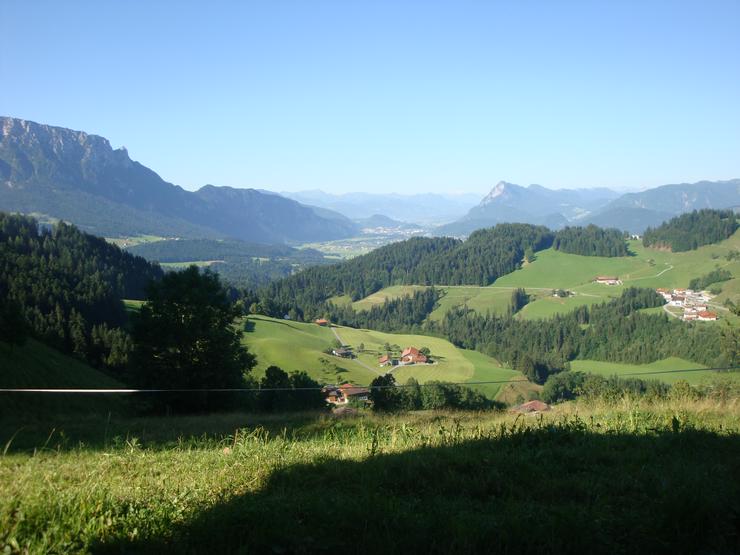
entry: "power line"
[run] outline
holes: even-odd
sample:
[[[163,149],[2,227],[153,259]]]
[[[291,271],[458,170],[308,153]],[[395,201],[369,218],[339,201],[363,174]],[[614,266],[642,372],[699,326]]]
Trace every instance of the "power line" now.
[[[285,387],[271,388],[202,388],[198,389],[188,388],[129,389],[121,388],[98,389],[86,388],[0,388],[0,393],[38,393],[61,394],[124,394],[147,393],[202,393],[253,392],[308,391],[322,391],[329,387],[342,387],[340,386],[323,386],[321,387],[307,387],[289,388]],[[345,384],[365,389],[385,389],[415,387],[431,387],[439,384],[461,386],[486,385],[516,383],[528,382],[527,378],[526,379],[502,380],[459,382],[445,382],[414,384],[380,385],[364,385]],[[701,368],[658,370],[651,372],[637,372],[621,374],[618,377],[629,376],[643,376],[647,375],[707,371],[715,372],[732,371],[740,370],[740,366],[729,366],[727,367]]]

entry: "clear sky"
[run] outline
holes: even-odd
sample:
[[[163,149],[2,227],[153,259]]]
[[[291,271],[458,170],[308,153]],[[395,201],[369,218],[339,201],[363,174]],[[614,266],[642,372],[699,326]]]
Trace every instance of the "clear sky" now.
[[[740,1],[513,1],[377,1],[295,2],[73,1],[0,0],[0,114],[78,129],[105,136],[166,179],[192,190],[206,183],[286,191],[319,188],[329,191],[484,192],[499,180],[555,187],[607,186],[633,190],[667,183],[740,177]]]

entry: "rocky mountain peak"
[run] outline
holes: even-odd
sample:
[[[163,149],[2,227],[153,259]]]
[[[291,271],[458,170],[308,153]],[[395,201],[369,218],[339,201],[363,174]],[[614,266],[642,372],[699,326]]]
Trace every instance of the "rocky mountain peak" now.
[[[493,188],[482,200],[480,204],[483,205],[487,204],[502,196],[506,195],[509,189],[515,185],[504,181],[499,181]]]

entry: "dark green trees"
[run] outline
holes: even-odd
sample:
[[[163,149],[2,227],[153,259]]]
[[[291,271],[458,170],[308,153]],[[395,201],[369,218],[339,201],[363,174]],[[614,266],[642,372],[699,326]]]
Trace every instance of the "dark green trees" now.
[[[509,309],[509,314],[512,315],[520,311],[529,301],[529,296],[523,288],[516,288],[512,293]]]
[[[142,299],[147,282],[160,278],[162,270],[142,258],[133,256],[99,238],[82,232],[72,226],[60,223],[49,229],[40,229],[37,221],[29,217],[0,213],[0,296],[16,310],[27,324],[29,334],[62,351],[74,354],[96,366],[119,366],[126,358],[125,349],[128,343],[121,328],[127,321],[122,299]]]
[[[255,359],[240,342],[242,332],[232,324],[240,312],[229,300],[216,275],[208,272],[201,273],[193,266],[181,272],[168,274],[162,280],[151,285],[147,301],[133,320],[132,336],[135,344],[132,359],[136,382],[143,387],[192,389],[203,388],[231,388],[241,386],[244,376],[254,365]],[[191,403],[186,394],[179,398],[177,405],[186,408],[198,408],[196,402]]]
[[[566,227],[556,233],[553,243],[553,248],[568,253],[589,256],[598,256],[609,257],[628,256],[629,254],[623,233],[615,229],[603,229],[593,225],[585,227]]]
[[[718,210],[705,209],[680,215],[654,229],[648,228],[645,232],[643,239],[644,247],[664,247],[669,248],[674,252],[678,252],[692,250],[704,245],[718,242],[731,236],[738,228],[736,216],[733,210]]]
[[[258,397],[258,408],[265,412],[281,412],[320,409],[326,407],[326,402],[319,383],[313,379],[304,371],[296,371],[289,374],[277,366],[270,366],[265,370],[265,375],[260,382],[260,389]]]

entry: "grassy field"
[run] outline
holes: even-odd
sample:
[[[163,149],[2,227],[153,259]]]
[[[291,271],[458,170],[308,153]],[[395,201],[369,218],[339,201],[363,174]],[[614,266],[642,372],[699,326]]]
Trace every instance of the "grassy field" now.
[[[206,261],[198,261],[176,262],[159,262],[159,265],[164,268],[177,269],[184,269],[194,265],[201,268],[205,268],[217,263],[225,261],[221,260],[208,260]]]
[[[719,373],[710,370],[700,371],[674,372],[676,370],[700,369],[705,367],[696,363],[676,357],[672,357],[663,360],[641,365],[627,364],[585,360],[576,360],[571,362],[571,370],[576,371],[582,371],[607,376],[617,375],[623,377],[630,377],[648,380],[658,380],[670,383],[674,383],[679,380],[684,380],[694,385],[704,384],[718,376],[725,376],[740,381],[740,372],[726,373]]]
[[[146,243],[161,241],[168,238],[152,235],[136,235],[138,236],[133,236],[109,238],[105,238],[108,242],[116,245],[122,248],[127,248]]]
[[[385,344],[396,345],[402,349],[408,346],[429,347],[436,364],[393,367],[392,373],[400,384],[412,376],[422,383],[432,380],[457,382],[478,381],[502,381],[521,377],[520,373],[499,366],[495,360],[479,353],[459,349],[446,340],[429,336],[394,334],[338,326],[333,328],[345,344],[353,347],[357,355],[355,359],[342,359],[322,352],[337,339],[332,329],[311,324],[280,320],[259,316],[249,316],[244,340],[250,351],[257,355],[258,364],[253,374],[259,378],[268,366],[277,365],[287,371],[304,370],[315,379],[327,383],[347,381],[364,385],[369,384],[374,378],[392,369],[379,367],[377,362]],[[500,384],[492,384],[484,390],[488,395],[495,396]],[[358,353],[360,344],[364,345],[364,351]]]
[[[98,389],[123,387],[123,384],[76,359],[63,354],[32,339],[28,339],[24,345],[11,348],[0,342],[0,388],[87,388]],[[117,401],[96,396],[82,397],[70,395],[57,395],[53,397],[42,397],[35,395],[0,393],[0,415],[7,417],[19,412],[41,414],[64,412],[85,412],[89,411],[104,413],[109,410],[119,410],[120,406]]]
[[[578,306],[602,302],[620,295],[626,287],[635,286],[655,288],[687,287],[691,279],[705,274],[719,267],[729,270],[735,278],[722,284],[723,293],[714,300],[713,310],[719,311],[720,316],[736,323],[740,322],[720,306],[728,298],[740,303],[740,261],[728,262],[724,257],[732,250],[740,250],[740,230],[733,237],[715,245],[704,246],[694,251],[675,253],[643,247],[640,241],[628,242],[634,256],[610,258],[573,255],[550,249],[538,252],[535,260],[518,270],[500,278],[489,287],[464,286],[456,287],[440,286],[443,295],[436,310],[429,317],[438,321],[451,308],[463,305],[483,314],[489,311],[501,314],[507,311],[512,289],[523,286],[531,297],[530,303],[519,313],[521,318],[543,318],[569,311]],[[397,298],[423,286],[391,286],[352,304],[358,310],[366,309],[375,304],[382,304],[386,298]],[[624,282],[622,286],[609,286],[592,283],[596,275],[616,275]],[[567,289],[576,295],[563,299],[552,297],[552,289]]]
[[[340,419],[318,414],[287,416],[224,415],[100,421],[75,419],[32,423],[0,422],[0,491],[0,553],[304,553],[308,552],[431,553],[469,552],[634,553],[734,553],[738,549],[737,516],[740,505],[740,413],[737,402],[721,403],[706,401],[643,404],[627,401],[612,406],[562,405],[538,418],[496,413],[412,413],[389,416],[363,415]]]

